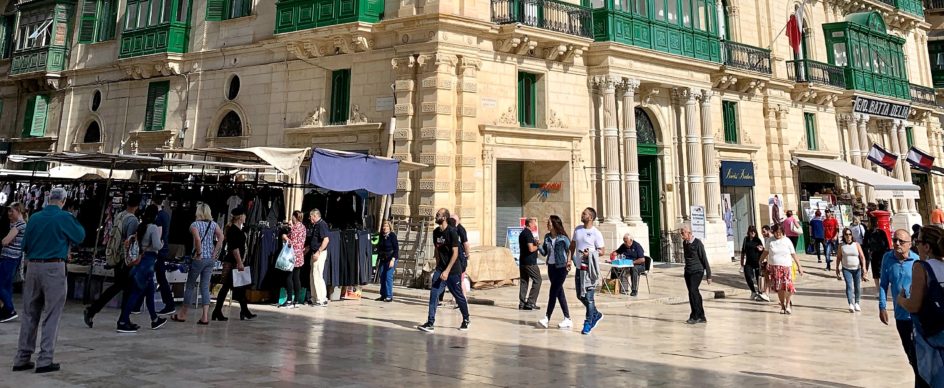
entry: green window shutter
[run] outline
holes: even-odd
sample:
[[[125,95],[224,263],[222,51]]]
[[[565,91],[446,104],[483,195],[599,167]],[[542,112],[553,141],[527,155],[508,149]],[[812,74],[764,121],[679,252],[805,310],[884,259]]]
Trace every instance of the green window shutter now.
[[[333,124],[341,124],[346,123],[349,118],[350,104],[350,83],[351,69],[344,69],[342,70],[337,70],[332,73],[330,122]]]
[[[518,74],[518,113],[519,125],[522,127],[535,127],[536,83],[536,75],[522,72]]]
[[[207,0],[206,19],[208,21],[220,21],[224,20],[225,10],[227,4],[230,0]]]
[[[723,101],[722,105],[723,111],[724,139],[726,143],[733,144],[739,143],[739,137],[737,119],[736,102],[730,101]]]
[[[165,124],[167,105],[167,100],[169,89],[169,81],[163,81],[161,82],[152,82],[149,86],[147,100],[147,104],[144,130],[149,131],[164,130]]]
[[[37,95],[28,100],[25,115],[22,137],[40,137],[44,136],[45,132],[48,101],[48,96],[42,95]]]
[[[99,42],[115,39],[118,16],[117,10],[118,6],[117,0],[101,0],[101,7],[98,12],[100,16],[98,21],[96,41]]]
[[[804,117],[807,140],[807,145],[809,150],[813,151],[818,150],[817,137],[815,125],[815,117],[813,113],[804,113]]]
[[[96,34],[96,22],[99,4],[99,0],[84,0],[81,12],[78,30],[78,43],[91,43],[95,42]]]
[[[13,42],[9,35],[7,31],[11,31],[15,28],[12,24],[8,24],[8,17],[0,17],[0,54],[2,54],[2,58],[7,58],[7,47]]]
[[[24,120],[23,124],[22,137],[25,138],[29,137],[31,130],[33,122],[33,114],[35,110],[35,98],[31,98],[27,100],[26,108],[24,114]]]
[[[905,129],[907,145],[910,148],[914,146],[914,137],[913,127],[906,127]]]

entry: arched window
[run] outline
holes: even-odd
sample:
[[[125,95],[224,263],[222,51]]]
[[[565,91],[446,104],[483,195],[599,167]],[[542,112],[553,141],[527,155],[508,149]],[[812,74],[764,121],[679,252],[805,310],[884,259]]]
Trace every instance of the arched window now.
[[[647,144],[654,145],[657,143],[655,129],[649,116],[643,108],[635,107],[635,116],[638,144]]]
[[[223,118],[220,123],[217,134],[217,137],[237,137],[242,136],[242,124],[239,115],[233,111],[229,111]]]
[[[83,139],[83,143],[97,143],[101,142],[101,134],[100,127],[97,121],[92,121],[87,128],[84,135]]]

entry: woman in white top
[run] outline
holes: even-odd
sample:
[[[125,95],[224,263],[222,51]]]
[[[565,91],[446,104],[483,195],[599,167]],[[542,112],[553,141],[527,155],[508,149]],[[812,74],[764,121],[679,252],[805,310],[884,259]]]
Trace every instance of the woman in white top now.
[[[792,278],[792,265],[796,263],[800,276],[804,273],[797,259],[795,247],[791,239],[785,237],[782,225],[776,224],[772,226],[773,237],[759,260],[768,266],[769,287],[778,293],[779,300],[781,308],[781,314],[792,314],[791,295],[795,293],[795,289]]]
[[[850,312],[861,311],[860,305],[861,293],[861,281],[865,276],[865,257],[860,244],[855,241],[853,233],[850,228],[845,228],[842,233],[839,250],[840,260],[840,264],[836,268],[836,275],[838,280],[840,277],[840,268],[846,286],[845,290]]]

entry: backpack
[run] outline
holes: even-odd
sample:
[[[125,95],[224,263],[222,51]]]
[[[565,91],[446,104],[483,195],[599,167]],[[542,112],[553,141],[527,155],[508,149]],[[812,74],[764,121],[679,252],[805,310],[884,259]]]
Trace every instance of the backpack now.
[[[106,250],[105,255],[107,264],[112,267],[117,267],[123,265],[128,252],[127,251],[124,246],[124,234],[122,230],[122,226],[127,218],[130,214],[126,212],[121,212],[113,221],[108,241],[106,245]]]
[[[920,310],[917,314],[924,337],[928,338],[936,335],[944,331],[944,289],[941,285],[929,263],[922,261],[916,261],[923,266],[928,278],[928,288],[926,293]]]

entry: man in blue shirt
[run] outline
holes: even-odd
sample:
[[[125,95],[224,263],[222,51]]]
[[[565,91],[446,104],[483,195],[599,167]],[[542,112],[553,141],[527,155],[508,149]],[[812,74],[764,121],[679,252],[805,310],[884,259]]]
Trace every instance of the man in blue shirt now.
[[[24,312],[20,330],[18,349],[13,365],[13,372],[34,369],[36,373],[57,372],[61,366],[53,362],[53,358],[59,325],[66,298],[66,271],[65,264],[71,246],[80,244],[85,239],[85,231],[72,214],[61,210],[66,198],[66,191],[61,188],[55,188],[50,191],[47,207],[32,216],[26,227],[23,243],[23,251],[27,266],[25,282],[23,288],[23,298]],[[38,325],[43,322],[40,350],[36,363],[31,362],[31,357],[35,350]]]
[[[893,301],[897,300],[899,293],[904,292],[906,296],[911,288],[912,276],[912,267],[919,258],[917,254],[910,250],[913,242],[909,233],[903,229],[895,230],[893,241],[893,250],[887,252],[883,258],[880,270],[879,291],[878,297],[880,310],[879,317],[882,323],[888,325],[888,317],[886,305],[887,297],[887,291],[890,287]],[[913,326],[910,313],[895,301],[894,308],[894,316],[898,332],[909,362],[913,367],[915,375],[916,387],[923,387],[923,380],[917,373],[914,341],[912,336],[913,332]]]

